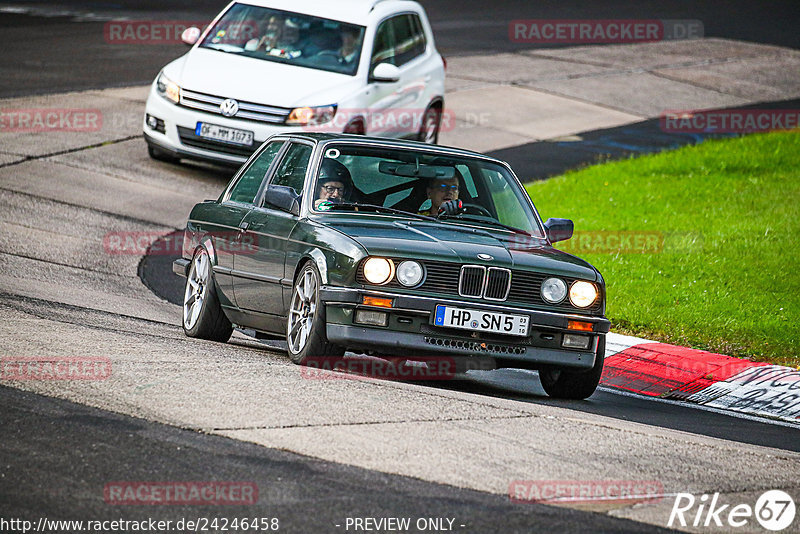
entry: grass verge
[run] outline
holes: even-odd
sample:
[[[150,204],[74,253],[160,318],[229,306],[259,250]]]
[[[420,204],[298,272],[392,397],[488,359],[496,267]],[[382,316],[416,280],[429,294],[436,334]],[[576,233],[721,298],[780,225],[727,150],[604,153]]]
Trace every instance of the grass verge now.
[[[594,264],[606,278],[608,297],[607,313],[614,331],[780,365],[800,366],[800,131],[751,135],[712,141],[668,152],[594,166],[530,185],[526,187],[543,218],[564,217],[575,220],[576,236],[558,246]]]

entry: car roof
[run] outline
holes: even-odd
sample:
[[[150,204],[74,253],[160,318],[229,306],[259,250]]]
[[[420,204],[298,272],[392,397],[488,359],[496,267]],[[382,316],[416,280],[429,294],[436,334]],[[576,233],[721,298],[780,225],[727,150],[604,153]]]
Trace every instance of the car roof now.
[[[459,148],[437,145],[433,145],[417,141],[373,137],[355,134],[347,134],[311,132],[304,133],[284,133],[278,134],[273,137],[284,137],[314,141],[319,143],[337,141],[355,142],[365,145],[375,145],[395,147],[401,149],[416,149],[421,151],[436,152],[449,155],[479,158],[494,161],[504,165],[508,165],[501,160],[481,153]]]
[[[407,10],[413,6],[421,9],[416,1],[406,0],[277,0],[241,0],[242,3],[286,11],[306,14],[329,19],[362,25],[366,25],[373,10],[380,6],[381,10],[399,11]]]

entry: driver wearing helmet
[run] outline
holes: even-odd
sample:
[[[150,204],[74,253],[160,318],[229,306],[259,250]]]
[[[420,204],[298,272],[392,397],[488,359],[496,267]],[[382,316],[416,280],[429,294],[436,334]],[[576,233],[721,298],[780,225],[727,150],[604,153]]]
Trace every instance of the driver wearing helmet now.
[[[352,182],[350,173],[344,165],[330,158],[325,158],[322,164],[317,182],[316,200],[314,202],[314,208],[318,209],[320,205],[326,202],[334,204],[345,201],[349,196],[352,186]]]

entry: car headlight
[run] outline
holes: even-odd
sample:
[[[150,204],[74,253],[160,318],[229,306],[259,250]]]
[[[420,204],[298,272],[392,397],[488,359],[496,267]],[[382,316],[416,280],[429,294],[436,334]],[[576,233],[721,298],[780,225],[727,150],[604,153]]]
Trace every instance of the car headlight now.
[[[161,96],[174,103],[179,103],[180,99],[180,87],[165,76],[162,71],[159,75],[156,82],[156,87],[157,91]]]
[[[292,109],[286,120],[286,125],[316,125],[326,123],[332,120],[336,113],[337,105],[327,105],[329,106],[309,107],[301,107]]]
[[[403,261],[398,265],[396,272],[397,279],[403,286],[410,287],[417,285],[423,279],[423,270],[421,265],[415,261]]]
[[[569,295],[570,301],[574,306],[581,308],[587,307],[594,303],[598,295],[595,285],[591,283],[583,281],[577,281],[571,286]]]
[[[541,284],[541,296],[547,303],[556,304],[564,300],[567,293],[566,283],[561,278],[548,278]]]
[[[392,261],[388,259],[379,257],[371,257],[365,262],[363,271],[365,279],[372,284],[381,285],[390,281],[394,274],[394,265]]]

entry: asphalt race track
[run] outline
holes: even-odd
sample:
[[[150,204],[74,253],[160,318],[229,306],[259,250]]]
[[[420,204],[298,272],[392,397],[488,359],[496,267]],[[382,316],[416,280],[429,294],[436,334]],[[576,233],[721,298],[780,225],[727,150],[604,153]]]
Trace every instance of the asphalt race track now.
[[[544,395],[535,373],[508,370],[472,373],[460,381],[409,383],[373,380],[308,380],[277,346],[238,333],[225,345],[185,338],[180,325],[181,280],[170,272],[174,254],[114,255],[103,248],[103,237],[114,230],[164,234],[180,230],[193,203],[216,196],[230,178],[231,170],[198,164],[169,165],[148,159],[138,124],[143,108],[141,85],[150,83],[160,67],[186,49],[181,45],[115,47],[103,42],[102,25],[113,18],[203,20],[214,15],[224,3],[203,1],[29,2],[0,2],[0,25],[8,42],[0,59],[0,96],[33,107],[55,104],[46,96],[75,90],[88,92],[63,98],[129,118],[95,133],[0,137],[0,356],[94,356],[108,358],[114,371],[109,380],[90,382],[4,381],[0,394],[0,518],[89,520],[278,517],[281,532],[347,532],[347,518],[447,518],[456,532],[664,532],[676,493],[720,494],[723,503],[753,503],[765,490],[780,489],[800,499],[800,427],[599,389],[587,402],[554,401]],[[493,4],[492,17],[486,17],[486,3],[446,1],[425,3],[442,51],[453,56],[514,51],[504,22],[516,18],[659,18],[704,20],[705,35],[799,48],[800,4],[791,1],[714,3],[627,2],[509,2]],[[104,500],[104,486],[115,481],[249,481],[258,487],[259,500],[251,506],[118,506]],[[664,489],[657,502],[637,505],[608,502],[563,506],[512,502],[507,492],[514,480],[587,481],[657,481]],[[551,159],[538,178],[590,160],[590,148],[576,157],[573,145],[522,145],[502,150],[503,158]],[[646,140],[654,125],[645,121],[637,126],[605,129],[583,135],[588,143],[627,136]],[[736,532],[765,532],[756,524]],[[773,106],[796,107],[797,99]],[[787,532],[800,532],[798,519]]]

